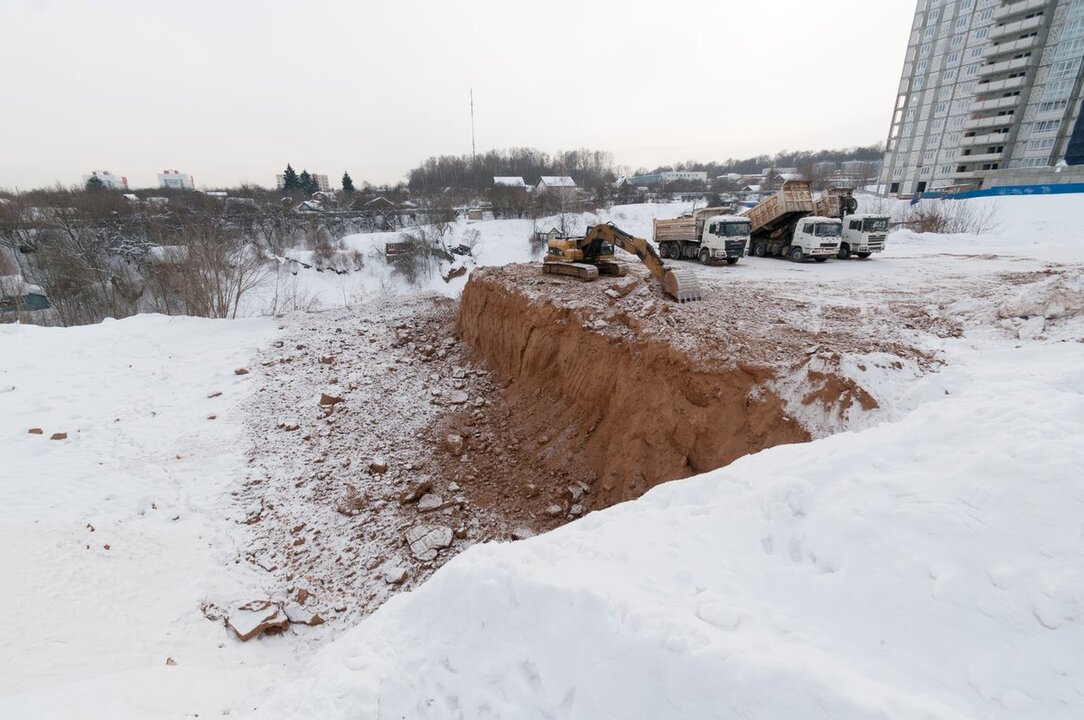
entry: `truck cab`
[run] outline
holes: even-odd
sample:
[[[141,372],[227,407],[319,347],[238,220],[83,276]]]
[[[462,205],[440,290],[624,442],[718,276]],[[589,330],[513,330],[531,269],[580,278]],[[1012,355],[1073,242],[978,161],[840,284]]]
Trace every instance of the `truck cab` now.
[[[838,256],[842,234],[842,222],[837,219],[820,216],[809,216],[799,219],[795,226],[787,255],[793,261],[800,262],[809,256],[817,262],[822,262],[833,256]]]
[[[750,238],[750,222],[748,218],[730,215],[717,215],[706,219],[703,224],[703,228],[700,240],[701,247],[700,251],[701,257],[707,250],[708,260],[725,260],[732,265],[746,253]]]
[[[868,258],[872,253],[879,252],[884,250],[888,230],[889,218],[885,216],[868,214],[854,214],[843,217],[843,224],[841,242],[838,253],[839,259],[848,259],[852,254],[862,258]]]

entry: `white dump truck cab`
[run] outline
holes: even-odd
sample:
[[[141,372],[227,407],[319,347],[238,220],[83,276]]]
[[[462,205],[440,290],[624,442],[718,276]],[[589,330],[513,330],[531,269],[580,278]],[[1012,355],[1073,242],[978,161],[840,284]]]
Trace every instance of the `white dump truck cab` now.
[[[704,261],[704,255],[707,250],[707,260],[726,260],[732,264],[746,254],[750,238],[750,222],[748,218],[731,215],[717,215],[709,218],[704,221],[700,242],[700,259]]]
[[[854,214],[843,217],[842,237],[838,253],[839,259],[846,259],[855,254],[860,258],[867,258],[873,253],[880,252],[884,250],[888,230],[889,218],[885,216],[868,214]]]
[[[838,255],[842,234],[842,222],[838,219],[819,216],[807,216],[797,221],[791,238],[790,247],[786,253],[791,260],[800,262],[807,258],[812,258],[817,262],[822,262],[830,257]]]

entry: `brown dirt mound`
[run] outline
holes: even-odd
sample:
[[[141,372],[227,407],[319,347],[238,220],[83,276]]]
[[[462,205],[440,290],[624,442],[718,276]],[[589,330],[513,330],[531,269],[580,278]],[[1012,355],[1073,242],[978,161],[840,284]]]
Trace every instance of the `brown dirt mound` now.
[[[635,324],[618,321],[632,332],[611,333],[609,320],[591,319],[591,308],[564,307],[520,293],[508,273],[475,273],[464,292],[459,317],[459,332],[507,385],[503,394],[516,420],[516,433],[527,442],[514,466],[532,479],[577,466],[591,471],[594,509],[637,497],[659,483],[711,470],[749,453],[775,445],[809,440],[809,433],[785,414],[782,401],[763,386],[775,376],[770,367],[711,359],[696,361],[664,340],[643,335]]]

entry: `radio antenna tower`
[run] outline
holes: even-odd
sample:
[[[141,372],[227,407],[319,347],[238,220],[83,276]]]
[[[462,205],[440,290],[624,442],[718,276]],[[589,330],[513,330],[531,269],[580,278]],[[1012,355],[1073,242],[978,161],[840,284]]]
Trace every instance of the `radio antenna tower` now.
[[[472,146],[472,161],[476,158],[475,132],[474,121],[473,89],[470,89],[470,102],[471,124]]]

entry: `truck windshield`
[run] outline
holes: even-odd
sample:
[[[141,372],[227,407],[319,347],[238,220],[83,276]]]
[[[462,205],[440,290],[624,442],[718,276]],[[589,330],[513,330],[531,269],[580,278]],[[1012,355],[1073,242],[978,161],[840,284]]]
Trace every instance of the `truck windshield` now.
[[[815,227],[815,236],[822,237],[837,237],[841,235],[841,224],[836,223],[828,224],[817,223]]]
[[[872,218],[864,221],[863,231],[867,232],[885,232],[888,228],[888,218]]]
[[[717,235],[727,237],[735,237],[748,235],[750,231],[750,223],[746,222],[728,222],[724,223],[719,223],[717,229]]]

